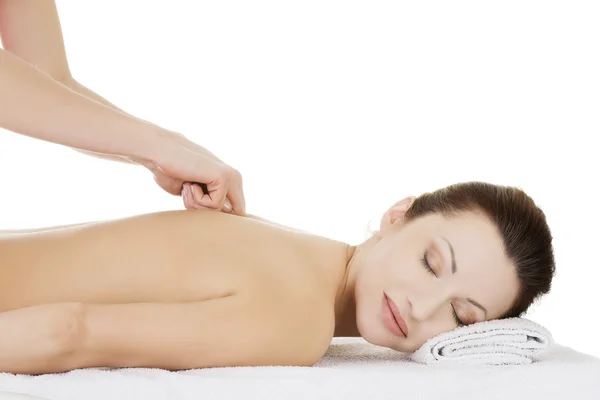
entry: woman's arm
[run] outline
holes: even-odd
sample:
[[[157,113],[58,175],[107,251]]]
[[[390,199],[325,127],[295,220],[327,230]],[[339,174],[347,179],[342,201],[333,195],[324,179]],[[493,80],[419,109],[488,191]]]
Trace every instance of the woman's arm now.
[[[0,33],[5,50],[0,50],[0,126],[18,133],[71,147],[98,155],[111,154],[108,158],[124,161],[155,160],[156,154],[166,142],[163,137],[168,135],[167,131],[155,125],[119,111],[109,103],[81,87],[72,80],[65,53],[61,30],[54,0],[42,0],[33,2],[16,0],[0,0]]]
[[[85,338],[74,356],[77,367],[152,367],[176,370],[210,367],[262,365],[277,364],[284,356],[277,339],[285,332],[282,323],[276,320],[270,312],[255,301],[236,295],[198,302],[184,303],[93,304],[86,304],[82,322]]]
[[[39,305],[13,310],[0,312],[0,372],[35,374],[60,371],[59,366],[67,366],[71,356],[77,344],[76,339],[80,337],[79,324],[81,305],[76,303],[60,303]]]
[[[83,304],[79,303],[59,303],[36,306],[0,313],[0,372],[35,374],[59,372],[88,367],[151,367],[177,370],[208,367],[268,365],[312,365],[320,355],[306,350],[307,344],[285,326],[285,315],[267,312],[276,304],[266,306],[238,295],[192,303]]]

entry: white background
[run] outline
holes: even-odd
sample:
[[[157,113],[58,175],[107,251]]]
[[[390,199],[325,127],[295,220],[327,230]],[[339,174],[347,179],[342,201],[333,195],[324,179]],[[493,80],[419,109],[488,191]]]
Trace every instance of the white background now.
[[[600,126],[600,11],[597,1],[410,2],[388,1],[116,1],[57,1],[73,77],[128,112],[188,136],[243,173],[248,212],[295,227],[354,244],[361,242],[389,205],[408,195],[416,195],[459,181],[480,180],[523,187],[544,210],[553,231],[558,272],[551,292],[527,316],[549,328],[558,342],[600,357],[597,324],[600,273],[597,138]],[[2,172],[0,229],[39,227],[128,216],[183,207],[180,200],[161,191],[144,168],[95,159],[66,148],[2,131],[0,135],[0,167]]]

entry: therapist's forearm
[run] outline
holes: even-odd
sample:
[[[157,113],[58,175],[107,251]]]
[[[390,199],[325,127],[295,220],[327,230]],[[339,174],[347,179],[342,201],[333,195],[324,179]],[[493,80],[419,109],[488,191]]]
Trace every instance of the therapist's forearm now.
[[[106,99],[85,86],[72,77],[70,76],[60,81],[60,82],[72,90],[86,97],[96,101],[118,111],[125,113],[124,111]],[[128,157],[124,157],[78,149],[75,149],[83,153],[99,158],[127,163],[136,164],[136,160]]]
[[[122,112],[80,94],[55,80],[6,51],[0,49],[0,127],[28,136],[78,149],[127,157],[132,159],[153,160],[157,158],[167,132],[155,125]]]

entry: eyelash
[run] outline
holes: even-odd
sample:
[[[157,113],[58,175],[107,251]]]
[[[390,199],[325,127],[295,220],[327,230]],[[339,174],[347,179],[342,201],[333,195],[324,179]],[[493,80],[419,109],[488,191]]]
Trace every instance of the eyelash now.
[[[437,276],[434,271],[431,267],[427,259],[427,255],[428,251],[426,250],[423,255],[424,256],[420,259],[427,272],[437,277]],[[459,318],[453,306],[451,306],[454,320],[458,327],[465,326],[465,325]]]

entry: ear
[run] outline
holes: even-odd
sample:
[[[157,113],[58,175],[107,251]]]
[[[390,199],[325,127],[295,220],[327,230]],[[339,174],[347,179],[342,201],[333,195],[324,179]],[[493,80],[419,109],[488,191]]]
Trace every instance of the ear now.
[[[413,203],[417,197],[410,196],[394,204],[383,216],[381,221],[380,230],[383,234],[384,233],[397,226],[403,223],[405,214]]]

